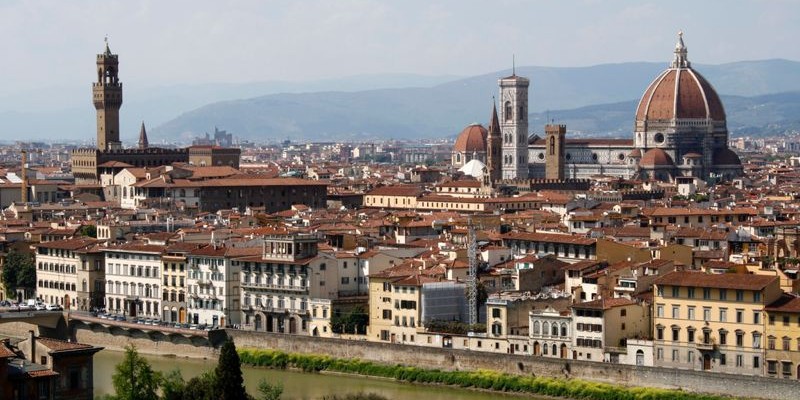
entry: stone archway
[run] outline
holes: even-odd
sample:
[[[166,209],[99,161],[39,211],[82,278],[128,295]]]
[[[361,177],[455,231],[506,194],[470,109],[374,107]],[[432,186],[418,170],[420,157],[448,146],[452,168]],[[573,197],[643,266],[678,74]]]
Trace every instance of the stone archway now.
[[[568,357],[567,353],[567,345],[563,343],[562,343],[560,347],[560,358],[565,359]]]
[[[254,329],[255,331],[259,331],[261,330],[262,322],[262,317],[260,314],[256,314],[254,320]]]
[[[539,342],[537,341],[538,342],[534,342],[533,349],[533,355],[537,355],[535,356],[541,355],[541,346]]]

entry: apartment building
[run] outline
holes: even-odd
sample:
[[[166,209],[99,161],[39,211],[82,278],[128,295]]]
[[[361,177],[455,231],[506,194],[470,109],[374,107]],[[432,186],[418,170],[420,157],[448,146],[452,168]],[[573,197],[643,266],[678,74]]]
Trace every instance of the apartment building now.
[[[178,323],[188,323],[187,310],[188,289],[187,280],[188,275],[187,256],[193,250],[197,249],[200,245],[182,242],[168,245],[162,257],[162,269],[163,273],[162,292],[162,320],[167,322]]]
[[[187,310],[189,323],[220,327],[241,324],[241,280],[240,275],[241,265],[233,260],[237,258],[260,253],[260,247],[245,247],[241,248],[212,245],[207,245],[190,251],[187,255],[186,261],[188,269],[187,274],[187,289],[188,293]]]
[[[722,372],[744,375],[761,375],[764,367],[765,317],[765,307],[779,299],[782,294],[777,276],[745,274],[712,274],[688,271],[675,271],[654,280],[654,303],[655,311],[653,319],[655,350],[655,366]]]
[[[627,340],[648,337],[650,329],[650,308],[648,304],[624,298],[601,299],[573,305],[572,310],[573,350],[571,355],[573,359],[619,363],[627,352]]]
[[[38,244],[35,252],[37,297],[46,303],[59,305],[66,309],[88,310],[94,307],[102,307],[104,300],[104,257],[97,240],[86,238],[56,240]]]
[[[532,344],[533,355],[555,358],[572,358],[571,352],[573,340],[572,321],[572,316],[569,311],[561,312],[549,306],[540,310],[533,310],[529,312],[530,326],[530,341]]]
[[[563,234],[536,232],[513,232],[502,236],[503,245],[512,249],[512,252],[518,254],[553,254],[560,260],[572,263],[584,260],[592,260],[596,259],[596,240],[586,237]]]
[[[110,245],[102,249],[105,256],[106,294],[106,309],[110,312],[135,317],[142,317],[160,319],[162,313],[161,309],[162,295],[161,287],[162,283],[162,256],[167,246],[152,244],[145,242],[129,242],[124,244]]]
[[[330,302],[323,300],[336,300],[340,294],[339,274],[336,258],[318,252],[320,237],[310,234],[288,234],[286,235],[268,235],[264,237],[264,244],[258,254],[235,258],[232,264],[241,270],[240,282],[242,311],[241,322],[245,329],[260,331],[321,336],[329,332],[329,319],[333,312]],[[310,310],[313,302],[316,315],[312,317]]]
[[[765,315],[766,326],[765,333],[767,340],[765,355],[766,371],[767,376],[791,379],[800,379],[800,297],[795,294],[784,293],[778,300],[768,305],[765,309]]]

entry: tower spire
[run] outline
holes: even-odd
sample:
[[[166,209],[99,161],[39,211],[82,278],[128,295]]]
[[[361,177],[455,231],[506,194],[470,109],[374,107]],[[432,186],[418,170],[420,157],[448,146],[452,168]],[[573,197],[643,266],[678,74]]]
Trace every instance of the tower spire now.
[[[500,127],[499,120],[497,112],[496,103],[495,97],[493,95],[493,108],[488,127],[488,136],[493,136],[495,135],[500,136]]]
[[[687,49],[684,43],[683,38],[683,31],[678,31],[678,40],[675,46],[674,54],[674,58],[671,67],[674,68],[690,68],[690,63],[687,57]]]
[[[496,101],[493,95],[493,108],[488,126],[487,139],[487,149],[486,164],[488,172],[488,183],[491,184],[501,179],[502,173],[502,164],[501,159],[502,155],[501,134],[501,130],[497,112]]]
[[[138,144],[139,149],[144,149],[148,148],[149,144],[145,127],[144,121],[142,121],[139,137]]]

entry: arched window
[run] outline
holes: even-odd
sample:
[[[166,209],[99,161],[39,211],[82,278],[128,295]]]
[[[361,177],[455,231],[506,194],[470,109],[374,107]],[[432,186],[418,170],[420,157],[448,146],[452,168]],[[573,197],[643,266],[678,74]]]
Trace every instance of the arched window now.
[[[557,324],[555,323],[553,323],[551,329],[551,335],[554,336],[558,336],[559,334],[559,328]],[[554,353],[555,355],[555,350],[554,350],[553,355]],[[553,344],[554,348],[555,349],[555,346]]]
[[[504,117],[506,121],[510,121],[512,119],[513,113],[513,109],[510,101],[505,102]]]
[[[523,106],[521,105],[517,108],[519,108],[518,113],[519,116],[518,117],[519,120],[523,120],[525,119],[525,115]]]
[[[549,333],[550,326],[548,322],[544,322],[543,325],[542,333],[545,335],[548,335]]]
[[[535,321],[533,325],[533,334],[535,335],[539,335],[540,333],[540,325],[539,321]]]
[[[566,337],[568,333],[567,326],[565,323],[562,323],[561,326],[561,335],[562,337]]]
[[[552,155],[550,156],[555,155],[555,137],[553,136],[550,137],[549,150],[549,154]]]
[[[556,344],[552,344],[552,352],[551,354],[555,356],[555,355],[559,354],[557,352],[557,348]]]

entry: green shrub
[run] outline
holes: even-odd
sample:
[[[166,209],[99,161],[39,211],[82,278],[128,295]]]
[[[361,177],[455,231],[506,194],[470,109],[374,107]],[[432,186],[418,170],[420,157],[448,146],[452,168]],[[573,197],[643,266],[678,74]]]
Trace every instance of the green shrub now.
[[[724,397],[672,390],[638,387],[631,387],[571,379],[562,379],[511,375],[489,370],[465,371],[445,371],[398,365],[377,364],[356,359],[337,359],[321,355],[291,354],[275,350],[247,349],[239,349],[240,359],[243,364],[275,369],[296,368],[308,372],[328,371],[395,379],[399,381],[432,384],[439,384],[469,388],[488,389],[499,392],[516,392],[577,399],[598,400],[718,400]],[[353,394],[353,395],[326,397],[331,400],[379,400],[380,396],[369,394]]]

